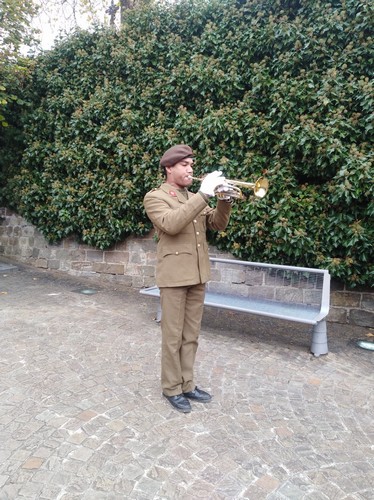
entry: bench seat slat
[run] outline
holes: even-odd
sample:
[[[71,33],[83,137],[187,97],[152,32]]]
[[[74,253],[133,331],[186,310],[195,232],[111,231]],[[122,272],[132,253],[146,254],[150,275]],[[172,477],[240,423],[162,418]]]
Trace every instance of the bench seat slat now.
[[[295,321],[310,324],[316,324],[319,313],[319,308],[297,304],[293,304],[263,299],[259,299],[221,294],[211,292],[207,292],[204,303],[209,306],[229,309],[249,313],[264,315],[271,317]]]

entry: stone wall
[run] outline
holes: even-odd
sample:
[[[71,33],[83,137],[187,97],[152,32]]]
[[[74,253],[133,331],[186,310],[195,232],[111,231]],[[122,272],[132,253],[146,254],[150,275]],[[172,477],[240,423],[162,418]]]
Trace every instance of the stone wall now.
[[[10,260],[27,264],[39,268],[62,271],[72,275],[92,278],[97,282],[109,282],[136,288],[155,285],[156,245],[152,234],[146,237],[140,238],[131,237],[107,250],[99,250],[77,242],[73,237],[64,239],[61,243],[53,245],[48,244],[40,232],[32,225],[15,213],[5,208],[0,208],[0,258],[4,257]],[[331,290],[331,307],[328,321],[374,328],[374,289],[368,288],[362,288],[351,290],[333,279]],[[212,248],[211,256],[230,258],[232,256],[218,252]]]
[[[129,238],[107,250],[101,250],[77,242],[74,237],[66,238],[58,244],[48,244],[42,234],[32,225],[23,218],[8,209],[0,208],[0,258],[3,257],[39,268],[63,271],[71,275],[93,278],[99,281],[116,283],[137,288],[153,285],[156,259],[156,245],[151,234],[144,238]]]

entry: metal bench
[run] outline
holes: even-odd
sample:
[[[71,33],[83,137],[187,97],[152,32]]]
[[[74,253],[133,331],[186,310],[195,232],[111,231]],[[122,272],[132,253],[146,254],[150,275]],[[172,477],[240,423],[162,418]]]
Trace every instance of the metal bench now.
[[[326,318],[329,312],[330,304],[330,276],[327,270],[251,262],[211,257],[212,269],[212,278],[207,287],[204,305],[259,315],[313,325],[310,351],[317,357],[328,352]],[[141,289],[139,293],[150,296],[159,297],[160,293],[157,286]],[[161,321],[161,311],[159,306],[156,320]]]

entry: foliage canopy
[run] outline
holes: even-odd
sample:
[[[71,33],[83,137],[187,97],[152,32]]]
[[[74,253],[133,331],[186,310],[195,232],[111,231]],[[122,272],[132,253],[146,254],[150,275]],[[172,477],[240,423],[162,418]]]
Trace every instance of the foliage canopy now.
[[[332,274],[351,286],[373,284],[373,201],[372,128],[373,90],[372,86],[373,50],[372,30],[373,6],[371,0],[209,0],[182,0],[174,4],[158,4],[129,11],[120,31],[96,29],[93,33],[81,32],[61,43],[52,51],[38,58],[28,88],[32,93],[33,108],[25,124],[26,145],[19,174],[9,181],[6,192],[8,202],[39,228],[51,243],[72,233],[88,244],[104,249],[130,234],[145,235],[151,227],[142,207],[142,196],[160,181],[158,159],[166,148],[176,143],[189,143],[198,152],[195,173],[200,174],[221,167],[226,177],[252,181],[265,174],[271,183],[268,196],[261,200],[250,199],[235,205],[229,229],[212,237],[210,242],[242,259],[329,268]]]
[[[35,3],[33,1],[25,2],[18,0],[0,0],[0,127],[8,127],[8,122],[4,113],[11,102],[20,101],[20,97],[15,91],[27,70],[29,61],[20,54],[21,46],[32,42],[33,30],[31,26],[31,21],[37,10]]]

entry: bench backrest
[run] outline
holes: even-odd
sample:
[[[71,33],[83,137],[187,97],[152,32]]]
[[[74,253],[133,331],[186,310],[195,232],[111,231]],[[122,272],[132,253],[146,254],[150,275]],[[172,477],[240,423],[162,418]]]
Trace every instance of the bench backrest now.
[[[276,302],[306,306],[317,308],[320,312],[318,318],[322,319],[326,317],[329,311],[330,303],[330,276],[327,270],[320,269],[251,262],[229,259],[211,257],[212,277],[207,286],[208,291],[240,296],[240,297],[257,298]]]

